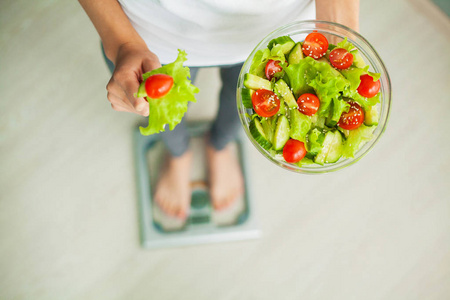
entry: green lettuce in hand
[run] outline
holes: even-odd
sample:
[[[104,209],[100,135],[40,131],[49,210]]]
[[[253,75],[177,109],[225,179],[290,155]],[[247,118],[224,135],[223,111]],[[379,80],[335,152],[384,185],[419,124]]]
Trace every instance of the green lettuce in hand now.
[[[187,110],[189,100],[196,103],[195,94],[199,92],[198,88],[191,84],[190,77],[190,71],[188,67],[184,67],[183,64],[187,59],[186,51],[179,50],[177,59],[171,63],[143,74],[143,81],[136,96],[139,97],[146,97],[149,104],[149,122],[146,128],[140,126],[140,131],[142,135],[149,135],[165,131],[165,127],[168,123],[170,131],[174,129],[176,125],[180,123]],[[155,74],[165,74],[171,76],[174,81],[172,89],[164,97],[157,99],[148,98],[145,89],[145,80]]]

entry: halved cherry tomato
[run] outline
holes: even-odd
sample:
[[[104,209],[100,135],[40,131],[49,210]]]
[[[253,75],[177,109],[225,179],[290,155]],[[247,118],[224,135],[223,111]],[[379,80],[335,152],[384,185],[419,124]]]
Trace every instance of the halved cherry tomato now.
[[[328,42],[325,36],[317,32],[312,32],[306,36],[305,40],[303,44],[302,49],[303,53],[307,56],[309,56],[315,59],[318,59],[325,55],[327,50],[328,50]]]
[[[352,65],[353,61],[353,56],[350,52],[345,49],[341,48],[334,48],[330,53],[329,58],[330,62],[335,68],[340,69],[346,69]]]
[[[273,92],[269,90],[263,89],[259,89],[252,94],[252,101],[253,107],[255,111],[259,116],[266,117],[270,117],[274,115],[279,111],[280,107],[280,101],[277,95]]]
[[[300,141],[293,139],[289,139],[284,146],[283,151],[283,156],[286,162],[290,163],[294,163],[298,162],[302,159],[303,159],[307,152],[304,143]]]
[[[148,97],[155,99],[161,98],[168,94],[172,87],[173,87],[174,81],[172,77],[168,75],[164,74],[156,74],[151,76],[146,80],[145,84],[145,88]]]
[[[282,67],[279,65],[280,61],[270,60],[269,60],[266,65],[265,68],[265,74],[267,79],[270,80],[272,79],[275,74],[280,72],[282,71]]]
[[[380,88],[380,81],[378,80],[374,82],[373,77],[367,74],[365,74],[360,77],[361,81],[361,82],[357,90],[360,95],[364,97],[371,98],[373,97],[379,92]]]
[[[360,105],[358,103],[354,102],[349,102],[350,106],[351,104],[349,111],[347,112],[342,113],[342,114],[338,123],[338,126],[346,130],[352,130],[357,128],[363,123],[364,119],[364,112]]]
[[[306,93],[307,94],[303,94],[298,98],[297,102],[298,106],[298,110],[302,113],[308,116],[311,116],[315,114],[318,110],[320,105],[320,101],[318,97],[314,94]]]

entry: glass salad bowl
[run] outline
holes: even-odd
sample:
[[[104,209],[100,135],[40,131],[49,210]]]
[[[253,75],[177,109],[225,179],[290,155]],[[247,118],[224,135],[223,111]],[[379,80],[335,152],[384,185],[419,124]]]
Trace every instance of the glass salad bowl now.
[[[237,92],[237,106],[241,122],[248,137],[253,144],[259,151],[264,156],[272,162],[284,169],[299,173],[310,174],[320,174],[340,170],[355,163],[363,157],[373,148],[380,138],[385,130],[388,121],[391,98],[391,85],[388,73],[381,59],[375,50],[367,40],[358,33],[347,27],[339,24],[325,21],[310,20],[306,21],[295,22],[279,28],[268,35],[257,45],[245,62],[241,70],[238,81]],[[342,157],[334,163],[330,163],[322,165],[316,164],[302,164],[298,165],[285,162],[280,154],[276,155],[265,149],[257,142],[250,132],[249,125],[251,121],[251,110],[245,108],[241,91],[244,87],[244,78],[246,73],[249,73],[253,58],[258,51],[266,48],[271,40],[283,36],[289,36],[296,42],[302,42],[308,34],[314,31],[319,32],[327,37],[331,44],[336,44],[346,38],[348,41],[353,44],[369,67],[369,72],[380,73],[380,90],[381,94],[380,101],[377,105],[379,113],[379,119],[377,127],[373,132],[373,138],[364,144],[356,153],[353,158],[346,158]]]

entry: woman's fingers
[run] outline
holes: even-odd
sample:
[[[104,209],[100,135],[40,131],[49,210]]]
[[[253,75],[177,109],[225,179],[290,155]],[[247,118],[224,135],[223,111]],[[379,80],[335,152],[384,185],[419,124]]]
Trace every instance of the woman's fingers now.
[[[122,97],[112,93],[108,92],[107,97],[113,108],[114,109],[118,111],[124,111],[135,113],[136,112],[133,106],[128,103],[129,102],[123,101],[123,95]]]
[[[116,111],[123,112],[128,112],[128,109],[125,107],[120,105],[112,104],[111,102],[111,108]]]
[[[144,116],[148,116],[149,114],[149,109],[148,105],[141,110],[142,111],[137,111],[128,101],[124,93],[122,92],[120,96],[117,95],[110,92],[108,92],[107,97],[111,104],[111,106],[114,110],[118,111],[122,111],[129,112],[137,114]]]
[[[144,100],[146,104],[146,106],[141,110],[136,112],[139,114],[143,116],[149,116],[149,106],[147,102],[147,101]],[[141,99],[143,99],[142,97]]]
[[[134,108],[139,112],[144,110],[148,105],[148,103],[143,99],[145,98],[137,98],[133,95],[138,91],[140,83],[137,79],[137,77],[133,78],[131,76],[127,76],[124,80],[120,81],[120,84],[122,88],[125,93],[125,96]]]
[[[149,116],[149,103],[143,98],[138,98],[134,96],[138,91],[143,72],[145,73],[161,66],[158,57],[148,50],[146,46],[128,43],[122,45],[119,49],[115,63],[116,68],[106,88],[108,92],[108,100],[111,102],[113,109],[117,110],[130,112],[145,116]]]
[[[138,114],[144,116],[149,116],[149,109],[148,104],[144,98],[135,98],[133,94],[134,94],[133,89],[137,90],[139,86],[139,83],[134,84],[130,79],[130,76],[126,79],[121,79],[123,78],[120,74],[118,75],[114,74],[107,86],[108,93],[107,98],[111,103],[114,110],[121,111],[125,111]],[[124,86],[126,86],[126,91]]]

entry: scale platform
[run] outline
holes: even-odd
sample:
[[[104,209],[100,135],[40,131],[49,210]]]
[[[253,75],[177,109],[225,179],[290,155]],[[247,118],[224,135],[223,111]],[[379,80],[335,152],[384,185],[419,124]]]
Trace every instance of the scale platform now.
[[[210,122],[193,122],[188,124],[188,130],[191,137],[190,148],[194,155],[191,176],[192,197],[189,217],[184,221],[168,216],[162,212],[152,198],[155,185],[158,179],[158,174],[166,152],[159,135],[141,136],[138,126],[133,133],[134,141],[135,158],[137,175],[138,203],[140,219],[140,234],[142,246],[146,248],[160,248],[242,240],[259,238],[261,233],[255,217],[254,207],[251,198],[251,186],[247,172],[245,148],[243,144],[243,138],[241,134],[233,143],[234,150],[240,162],[245,182],[245,196],[238,200],[225,210],[216,212],[212,207],[210,200],[207,182],[207,174],[205,158],[205,134],[210,128]]]

